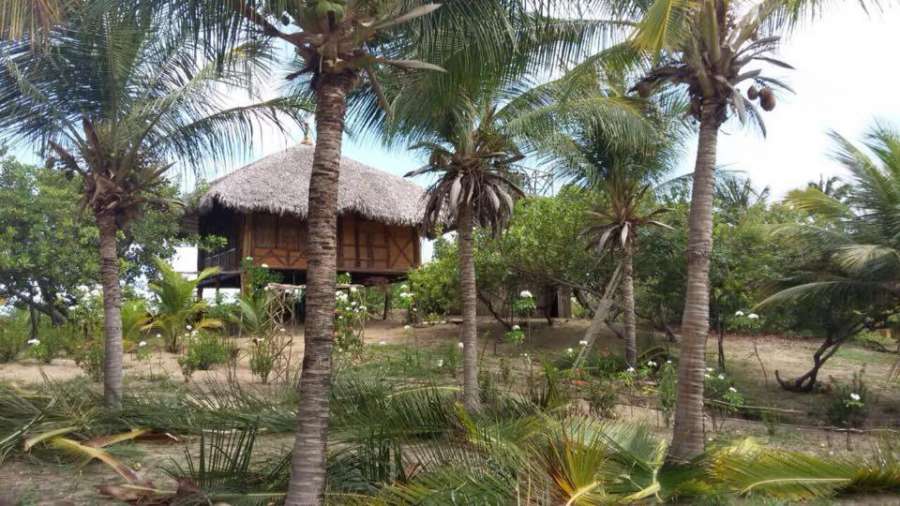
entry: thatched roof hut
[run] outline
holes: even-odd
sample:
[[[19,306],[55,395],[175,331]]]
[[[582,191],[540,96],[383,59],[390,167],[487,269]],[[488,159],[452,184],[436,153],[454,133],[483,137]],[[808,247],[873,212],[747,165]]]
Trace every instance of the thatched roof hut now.
[[[203,215],[217,205],[243,213],[263,212],[279,215],[291,215],[305,219],[308,213],[309,183],[314,151],[314,146],[302,143],[252,163],[212,182],[208,190],[200,200],[200,211]],[[338,214],[356,214],[372,220],[390,224],[415,226],[421,223],[423,189],[409,180],[365,165],[344,156],[341,161],[341,170],[338,203]]]
[[[308,215],[308,196],[314,149],[312,145],[300,144],[250,164],[212,182],[199,201],[198,231],[203,235],[223,236],[227,243],[221,250],[210,253],[200,251],[197,268],[219,266],[223,273],[206,284],[220,286],[235,286],[240,278],[242,259],[251,258],[253,263],[279,271],[286,282],[299,283],[305,281],[306,257],[306,219]],[[378,170],[348,158],[342,158],[338,202],[338,269],[352,273],[357,282],[375,282],[400,277],[420,263],[420,239],[418,227],[422,219],[422,188],[404,178]]]

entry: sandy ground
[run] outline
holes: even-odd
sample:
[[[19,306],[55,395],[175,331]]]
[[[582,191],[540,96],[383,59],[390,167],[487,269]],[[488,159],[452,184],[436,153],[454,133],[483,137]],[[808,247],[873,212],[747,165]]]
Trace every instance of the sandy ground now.
[[[882,432],[863,434],[848,434],[823,430],[822,408],[827,393],[795,394],[782,391],[775,383],[774,370],[780,370],[783,377],[791,377],[806,371],[819,341],[773,337],[728,336],[725,342],[729,373],[753,403],[780,408],[795,413],[774,427],[746,419],[727,419],[716,433],[708,419],[710,441],[748,436],[777,446],[831,455],[868,455],[884,434],[896,436],[900,423],[900,390],[889,375],[898,355],[875,352],[852,346],[840,351],[824,368],[820,377],[827,385],[829,376],[846,383],[857,369],[865,367],[867,384],[875,396],[872,422]],[[119,482],[106,466],[95,462],[76,468],[69,464],[61,465],[46,457],[39,460],[32,458],[13,460],[0,468],[0,506],[8,504],[90,504],[105,503],[95,494],[96,486],[106,481]],[[495,342],[505,331],[498,323],[485,318],[479,325],[486,358],[491,362],[496,355],[513,357],[525,352],[538,356],[562,353],[567,347],[577,347],[589,322],[579,320],[557,321],[550,328],[544,320],[532,320],[528,340],[522,349]],[[458,325],[449,323],[406,331],[400,322],[373,320],[367,327],[365,342],[417,345],[427,350],[458,341]],[[117,445],[119,456],[149,478],[164,483],[167,479],[163,468],[183,459],[185,448],[196,449],[196,439],[187,438],[176,444],[145,443]],[[58,359],[47,365],[28,360],[0,365],[0,381],[23,385],[38,383],[45,377],[56,380],[72,379],[83,373],[72,360]],[[182,378],[175,355],[158,351],[149,361],[139,361],[130,355],[126,358],[126,377],[131,381],[162,375]],[[668,438],[671,433],[649,400],[638,398],[617,408],[618,419],[645,422],[661,437]],[[290,446],[293,438],[289,435],[262,435],[259,440],[263,455],[278,455]],[[292,363],[299,364],[302,357],[303,329],[288,329],[293,338]],[[246,357],[242,356],[234,373],[240,383],[259,383],[249,370]],[[211,371],[197,371],[191,380],[200,383],[208,379],[227,379],[227,368],[220,367]],[[611,353],[621,353],[621,342],[611,334],[598,341],[598,347]],[[853,499],[840,504],[900,504],[900,499],[891,496],[872,499]],[[641,347],[664,346],[677,354],[677,346],[645,335]],[[708,349],[708,363],[715,364],[715,342],[711,338]],[[765,369],[765,376],[754,351],[755,343]],[[241,348],[250,346],[249,339],[238,339]]]

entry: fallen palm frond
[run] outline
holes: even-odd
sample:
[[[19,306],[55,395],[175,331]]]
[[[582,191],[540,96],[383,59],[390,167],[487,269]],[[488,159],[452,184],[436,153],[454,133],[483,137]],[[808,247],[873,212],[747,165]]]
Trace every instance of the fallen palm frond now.
[[[139,475],[132,469],[112,456],[103,449],[86,446],[74,440],[65,437],[57,436],[47,441],[48,445],[53,447],[83,458],[86,463],[92,460],[97,459],[111,467],[114,471],[130,483],[135,483],[140,481]]]

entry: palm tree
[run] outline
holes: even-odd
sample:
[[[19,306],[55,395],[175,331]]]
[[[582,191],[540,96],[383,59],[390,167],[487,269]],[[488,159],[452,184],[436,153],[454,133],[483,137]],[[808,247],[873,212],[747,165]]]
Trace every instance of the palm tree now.
[[[222,321],[202,317],[208,306],[205,300],[195,300],[195,293],[201,282],[218,272],[218,268],[206,268],[193,279],[187,279],[164,261],[157,261],[157,268],[159,272],[159,279],[149,284],[150,290],[157,298],[155,311],[150,320],[145,326],[144,330],[157,330],[162,335],[167,352],[176,353],[180,352],[179,338],[195,330],[222,327]]]
[[[477,293],[473,246],[473,235],[477,226],[489,228],[495,234],[505,227],[511,217],[514,205],[514,197],[524,196],[524,192],[513,182],[515,164],[523,158],[514,142],[502,129],[503,110],[498,110],[493,94],[476,98],[459,97],[459,106],[445,114],[441,123],[434,126],[431,136],[410,147],[424,153],[428,160],[426,166],[406,174],[406,177],[425,175],[437,176],[437,180],[427,189],[423,228],[430,232],[448,225],[456,227],[459,253],[460,285],[463,322],[461,332],[461,340],[464,346],[464,406],[471,412],[477,411],[480,407],[478,375],[477,322]]]
[[[810,391],[815,385],[819,369],[850,336],[863,329],[888,326],[900,303],[900,223],[897,219],[897,210],[900,206],[900,131],[877,123],[866,135],[863,150],[836,132],[830,134],[836,146],[833,158],[852,174],[851,180],[840,187],[840,191],[828,194],[816,185],[790,192],[785,202],[796,208],[810,213],[815,221],[781,226],[776,232],[795,238],[805,247],[807,261],[793,278],[786,281],[787,286],[760,303],[761,307],[789,304],[808,300],[823,309],[822,324],[826,339],[813,356],[813,368],[791,381],[778,380],[784,388],[796,391]]]
[[[296,117],[301,101],[294,99],[282,99],[240,107],[228,107],[221,86],[248,84],[243,75],[226,70],[219,74],[216,63],[198,64],[189,34],[163,27],[164,18],[151,10],[127,4],[99,12],[91,2],[83,2],[83,8],[71,11],[64,22],[47,31],[39,48],[29,38],[0,43],[0,130],[14,139],[40,147],[53,165],[83,181],[85,207],[93,213],[99,230],[100,271],[104,298],[105,340],[104,394],[107,407],[118,407],[122,394],[122,330],[117,235],[149,205],[167,205],[161,195],[172,157],[198,168],[204,156],[224,160],[243,149],[258,121],[272,120],[278,125],[281,111]],[[222,58],[230,66],[253,62],[264,47],[250,43]]]
[[[621,284],[625,330],[625,359],[629,366],[636,366],[637,357],[633,259],[636,251],[638,230],[646,225],[669,228],[657,219],[669,209],[653,205],[653,185],[670,167],[676,152],[678,133],[672,126],[652,114],[647,114],[646,123],[658,126],[638,144],[629,145],[611,137],[606,123],[596,116],[578,115],[561,124],[561,134],[553,140],[541,142],[542,151],[562,166],[562,173],[580,185],[597,192],[600,202],[588,215],[590,223],[584,231],[589,237],[589,245],[600,252],[608,250],[621,252]]]
[[[698,149],[693,178],[687,254],[688,269],[686,294],[682,325],[683,338],[680,358],[673,444],[669,451],[669,461],[685,462],[703,451],[703,386],[705,344],[709,328],[709,261],[712,244],[712,217],[718,130],[731,117],[736,117],[741,123],[752,122],[766,134],[756,100],[764,111],[771,111],[776,105],[775,89],[790,90],[784,83],[763,73],[763,69],[747,67],[770,64],[789,70],[793,67],[773,57],[783,34],[805,18],[819,11],[817,3],[803,1],[765,0],[748,5],[728,0],[655,0],[649,3],[617,2],[612,6],[613,12],[638,23],[628,46],[649,56],[652,67],[634,88],[642,96],[675,88],[686,91],[690,102],[690,112],[699,123]],[[746,85],[746,98],[739,88]]]

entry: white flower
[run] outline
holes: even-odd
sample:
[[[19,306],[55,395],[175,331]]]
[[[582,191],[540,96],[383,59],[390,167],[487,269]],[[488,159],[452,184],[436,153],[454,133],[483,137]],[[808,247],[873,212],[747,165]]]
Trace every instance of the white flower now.
[[[574,354],[574,349],[572,348],[567,348],[566,352],[567,352],[568,355]]]
[[[160,338],[162,337],[160,333],[156,333],[155,336],[156,338]]]
[[[718,377],[719,380],[724,380],[725,378],[726,377],[722,374],[719,374]]]
[[[713,369],[709,367],[707,367],[706,370],[708,372],[713,372]]]
[[[379,341],[379,346],[383,346],[387,344],[386,343],[385,341]]]
[[[671,358],[670,360],[669,358],[666,362],[666,364],[672,364]]]
[[[634,367],[631,367],[631,366],[627,368],[626,372],[630,373],[634,373],[635,371]]]
[[[737,389],[733,387],[729,387],[729,389],[728,390],[733,393],[737,393]]]
[[[191,331],[193,327],[190,325],[186,325],[186,330]]]
[[[745,315],[746,314],[742,311],[739,310],[735,312],[735,316],[737,317],[741,317]]]
[[[708,374],[704,374],[704,376],[707,380],[708,379],[712,377]]]
[[[32,346],[40,344],[40,341],[37,339],[29,339],[27,342],[28,345],[32,345]]]
[[[586,340],[580,340],[578,344],[582,346],[586,346],[588,345],[588,341]]]
[[[412,328],[411,325],[406,325],[402,328],[404,328],[404,330],[410,330]]]
[[[362,312],[366,312],[367,311],[367,307],[365,306],[360,306],[359,310]]]
[[[524,353],[522,354],[523,358],[529,358],[529,354],[528,353]]]
[[[459,342],[458,344],[458,348],[463,349],[465,345],[464,344],[463,342]]]
[[[850,398],[854,401],[859,401],[861,400],[861,396],[859,394],[855,393],[851,393],[850,396]]]
[[[407,291],[409,288],[407,284],[402,284],[400,288],[404,291]]]
[[[437,359],[437,367],[442,367],[444,363],[443,359],[439,359],[438,361]]]
[[[747,317],[748,319],[755,320],[759,318],[759,316],[758,315],[754,313],[750,313]]]
[[[647,362],[647,365],[650,367],[655,367],[658,365],[655,361],[651,360]]]
[[[138,347],[145,347],[147,344],[147,342],[145,341],[141,341],[138,343]]]
[[[284,333],[286,332],[286,329],[284,327],[280,327],[282,328],[279,328],[279,332]]]
[[[521,298],[532,298],[533,296],[531,292],[527,290],[523,290],[519,294]]]
[[[262,268],[267,269],[269,268],[268,264],[266,263],[262,263],[261,266]]]
[[[357,293],[358,290],[357,287],[353,286],[350,287],[350,292],[353,293]]]
[[[253,257],[252,256],[249,256],[245,257],[245,260],[248,261],[252,261],[253,259]]]
[[[519,325],[513,325],[512,329],[513,331],[517,331],[521,329]]]

